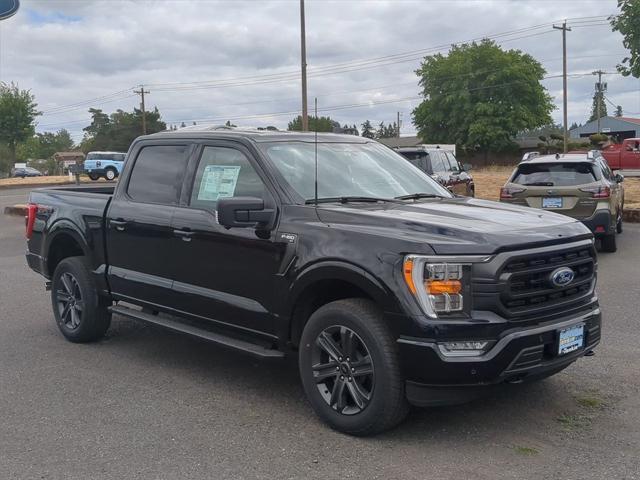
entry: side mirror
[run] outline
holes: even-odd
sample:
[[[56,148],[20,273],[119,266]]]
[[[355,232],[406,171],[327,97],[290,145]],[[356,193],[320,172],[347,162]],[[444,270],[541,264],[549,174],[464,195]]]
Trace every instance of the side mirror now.
[[[272,209],[265,209],[264,200],[256,197],[233,197],[219,199],[217,205],[217,213],[218,223],[227,228],[245,228],[252,227],[262,230],[267,230],[272,227],[276,212]]]
[[[472,169],[472,165],[469,163],[464,163],[463,166],[463,170],[466,171],[471,171]]]
[[[614,177],[614,180],[618,183],[622,183],[624,180],[624,176],[622,174],[618,173],[616,173]]]

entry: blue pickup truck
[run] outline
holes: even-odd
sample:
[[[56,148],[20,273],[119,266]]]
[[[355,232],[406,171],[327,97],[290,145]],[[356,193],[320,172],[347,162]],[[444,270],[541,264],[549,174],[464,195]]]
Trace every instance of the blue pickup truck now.
[[[114,152],[96,151],[88,153],[84,163],[84,170],[90,178],[90,179],[95,181],[102,177],[110,181],[118,177],[122,170],[126,154],[119,152]]]

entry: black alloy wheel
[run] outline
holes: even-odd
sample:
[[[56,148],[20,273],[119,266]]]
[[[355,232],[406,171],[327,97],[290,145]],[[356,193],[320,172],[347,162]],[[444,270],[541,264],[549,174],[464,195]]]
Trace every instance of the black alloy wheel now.
[[[367,347],[362,339],[352,330],[344,326],[334,325],[323,330],[317,337],[311,353],[313,373],[319,393],[327,404],[336,411],[344,415],[352,415],[360,413],[369,405],[375,385],[375,372],[371,356]]]
[[[60,288],[55,292],[57,301],[57,306],[61,321],[65,326],[71,330],[77,329],[81,323],[84,305],[79,285],[75,277],[70,272],[65,272],[60,277]]]

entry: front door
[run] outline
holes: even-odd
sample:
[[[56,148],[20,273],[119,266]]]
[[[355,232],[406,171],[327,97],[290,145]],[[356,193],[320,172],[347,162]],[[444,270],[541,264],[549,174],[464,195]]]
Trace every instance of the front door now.
[[[171,244],[173,237],[171,222],[175,208],[179,201],[184,173],[187,167],[191,145],[147,145],[132,153],[132,158],[127,185],[120,184],[107,212],[106,225],[106,240],[109,282],[111,290],[116,298],[151,307],[170,307],[172,302],[172,259]]]
[[[194,180],[189,186],[190,193],[183,196],[182,204],[174,212],[172,227],[175,233],[173,254],[176,258],[173,289],[176,293],[176,307],[192,316],[256,333],[273,334],[276,328],[272,313],[275,309],[275,279],[284,257],[285,244],[274,242],[274,233],[257,232],[254,228],[226,228],[217,223],[216,207],[218,198],[239,196],[262,198],[269,208],[276,208],[275,200],[250,152],[236,142],[217,142],[203,146],[194,161]]]

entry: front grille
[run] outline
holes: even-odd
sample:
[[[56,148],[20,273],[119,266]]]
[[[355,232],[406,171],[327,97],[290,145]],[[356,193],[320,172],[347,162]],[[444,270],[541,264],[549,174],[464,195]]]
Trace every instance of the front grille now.
[[[509,253],[493,273],[486,271],[482,273],[482,278],[474,278],[474,301],[474,308],[492,310],[512,320],[520,320],[537,316],[548,316],[577,306],[591,298],[595,286],[596,270],[595,251],[591,243],[567,248],[560,246],[552,250]],[[559,287],[552,284],[551,277],[553,272],[560,267],[567,267],[573,270],[574,278],[568,285]],[[489,274],[492,278],[485,277],[484,273]]]

